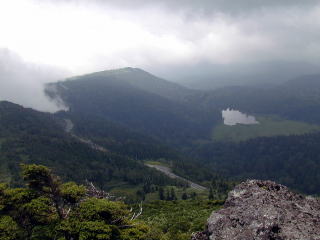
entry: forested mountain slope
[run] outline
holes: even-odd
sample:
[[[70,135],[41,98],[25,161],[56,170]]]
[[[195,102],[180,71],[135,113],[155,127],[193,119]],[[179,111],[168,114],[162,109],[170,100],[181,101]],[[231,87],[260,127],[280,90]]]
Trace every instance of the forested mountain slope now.
[[[38,112],[31,109],[27,109],[15,104],[8,102],[0,102],[0,155],[1,169],[0,176],[2,181],[10,182],[12,184],[18,184],[19,163],[32,163],[43,164],[51,167],[65,179],[81,182],[87,180],[92,181],[105,188],[108,187],[108,182],[112,181],[123,182],[134,184],[144,183],[147,179],[153,183],[162,185],[175,184],[175,181],[169,179],[156,171],[144,166],[143,163],[111,151],[106,152],[96,151],[86,144],[73,137],[64,131],[64,122],[51,114]]]
[[[155,137],[169,143],[184,143],[208,137],[208,130],[210,129],[212,118],[204,111],[185,103],[186,96],[192,91],[153,76],[141,70],[131,68],[90,74],[68,79],[65,81],[49,85],[49,89],[56,89],[48,93],[53,97],[57,94],[61,97],[70,108],[70,114],[84,115],[113,122],[147,135]]]
[[[180,153],[172,148],[168,147],[160,141],[150,136],[144,135],[139,132],[107,120],[103,118],[83,113],[80,114],[67,112],[60,112],[54,115],[62,119],[67,119],[71,121],[73,125],[71,132],[72,133],[90,140],[104,147],[110,151],[116,153],[138,160],[156,159],[175,160],[182,158]]]
[[[193,105],[197,105],[209,111],[215,112],[227,108],[234,108],[249,113],[260,114],[264,115],[268,114],[280,116],[287,119],[294,120],[316,123],[320,123],[320,75],[309,75],[288,81],[282,84],[270,87],[240,86],[236,86],[223,88],[212,91],[204,91],[198,94],[190,95],[189,100]]]
[[[193,150],[193,154],[200,159],[202,164],[213,170],[217,170],[223,175],[239,179],[271,179],[286,185],[296,190],[309,194],[320,194],[320,133],[309,134],[297,136],[288,136],[266,137],[258,138],[238,143],[221,143],[217,142],[208,144],[204,144]]]

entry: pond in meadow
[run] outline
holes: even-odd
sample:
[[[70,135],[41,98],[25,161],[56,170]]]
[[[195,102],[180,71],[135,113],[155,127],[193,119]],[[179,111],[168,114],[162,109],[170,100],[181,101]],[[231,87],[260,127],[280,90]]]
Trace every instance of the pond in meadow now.
[[[259,124],[259,123],[254,116],[248,115],[237,110],[236,110],[228,108],[226,110],[222,110],[222,117],[224,121],[224,124],[227,125],[232,126],[238,124],[244,124],[248,125],[255,124]]]

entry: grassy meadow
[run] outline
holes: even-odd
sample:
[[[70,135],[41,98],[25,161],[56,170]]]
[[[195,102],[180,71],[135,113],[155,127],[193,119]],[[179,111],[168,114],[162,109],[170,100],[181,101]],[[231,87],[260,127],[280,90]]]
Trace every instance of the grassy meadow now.
[[[214,128],[212,132],[212,140],[217,141],[229,141],[236,142],[243,141],[254,138],[259,137],[266,137],[284,135],[284,136],[293,135],[300,135],[313,132],[320,131],[320,126],[296,121],[282,119],[278,117],[270,116],[261,116],[256,118],[259,124],[246,125],[244,124],[238,124],[231,126],[225,125],[222,123]]]

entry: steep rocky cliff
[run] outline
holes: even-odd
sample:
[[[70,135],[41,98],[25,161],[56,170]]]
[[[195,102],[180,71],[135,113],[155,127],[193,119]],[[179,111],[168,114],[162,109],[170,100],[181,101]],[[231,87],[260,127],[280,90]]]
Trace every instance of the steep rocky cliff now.
[[[242,183],[229,193],[223,209],[213,213],[208,220],[206,232],[197,233],[191,238],[194,240],[320,240],[320,201],[311,197],[307,197],[291,192],[287,187],[270,181],[249,180]]]

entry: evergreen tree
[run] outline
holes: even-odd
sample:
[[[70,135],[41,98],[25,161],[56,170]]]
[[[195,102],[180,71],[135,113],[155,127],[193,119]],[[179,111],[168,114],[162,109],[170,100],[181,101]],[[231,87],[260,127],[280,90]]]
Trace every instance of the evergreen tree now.
[[[148,193],[152,192],[151,187],[151,183],[148,181],[144,183],[143,188],[144,193]]]
[[[0,240],[36,240],[40,239],[51,240],[57,239],[64,240],[147,240],[150,229],[145,225],[131,221],[132,215],[124,203],[112,201],[106,198],[107,194],[100,194],[105,192],[94,189],[90,189],[72,182],[64,183],[56,176],[52,174],[51,170],[43,166],[35,165],[22,165],[22,172],[23,178],[27,183],[25,188],[10,188],[4,184],[0,184]]]
[[[213,188],[211,187],[210,186],[209,193],[209,197],[208,195],[209,200],[213,200],[214,198]]]
[[[191,195],[191,197],[193,200],[197,197],[197,193],[195,192],[194,191]]]
[[[145,197],[146,193],[142,190],[138,190],[136,193],[139,198],[143,201],[145,200]]]
[[[159,192],[159,199],[161,200],[165,200],[164,190],[163,187],[159,187],[158,194]]]
[[[170,193],[170,200],[177,200],[177,198],[174,188],[171,188]]]
[[[186,192],[185,191],[182,195],[182,200],[187,200],[188,198],[188,196]]]
[[[169,201],[171,200],[171,196],[169,191],[167,188],[166,193],[166,200]]]

